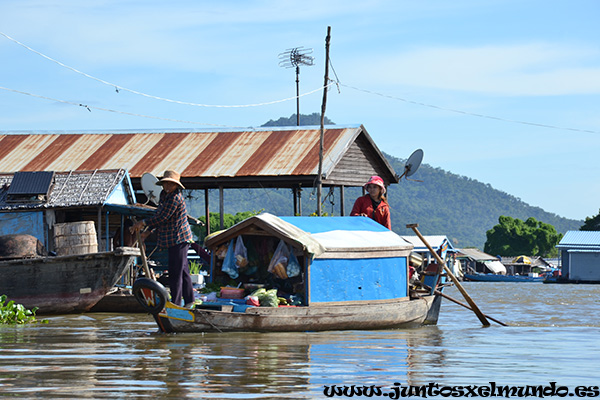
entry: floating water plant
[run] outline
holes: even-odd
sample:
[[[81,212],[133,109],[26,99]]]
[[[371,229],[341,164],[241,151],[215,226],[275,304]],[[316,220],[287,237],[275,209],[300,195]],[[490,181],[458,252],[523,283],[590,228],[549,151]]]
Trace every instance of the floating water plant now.
[[[6,302],[7,296],[2,294],[0,297],[0,324],[21,324],[38,322],[35,317],[35,314],[38,308],[36,307],[30,310],[25,308],[22,304],[17,304],[12,301]],[[47,322],[47,320],[43,320],[42,322]]]

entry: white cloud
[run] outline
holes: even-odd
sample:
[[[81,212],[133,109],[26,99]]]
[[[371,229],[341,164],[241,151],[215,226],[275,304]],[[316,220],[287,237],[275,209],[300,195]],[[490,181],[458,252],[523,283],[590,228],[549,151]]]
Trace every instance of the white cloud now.
[[[470,47],[440,47],[416,50],[394,55],[379,55],[371,57],[354,72],[354,79],[362,79],[365,84],[370,83],[412,86],[507,95],[522,96],[586,94],[600,94],[600,51],[594,48],[573,47],[566,44],[552,44],[534,43],[534,44]],[[585,65],[588,59],[592,60],[591,65]]]

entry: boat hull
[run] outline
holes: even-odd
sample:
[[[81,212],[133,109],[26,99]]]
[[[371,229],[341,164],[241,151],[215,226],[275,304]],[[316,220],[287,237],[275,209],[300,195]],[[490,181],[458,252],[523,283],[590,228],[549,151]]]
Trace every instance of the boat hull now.
[[[118,248],[112,252],[93,253],[81,255],[72,255],[53,257],[43,257],[7,260],[0,261],[0,294],[5,294],[8,299],[20,304],[29,309],[37,307],[37,314],[61,314],[86,312],[108,293],[123,274],[135,261],[136,257],[140,254],[138,249],[130,248]]]
[[[539,277],[521,276],[504,275],[486,274],[465,274],[464,279],[469,281],[488,282],[544,282],[544,277],[538,276]]]
[[[407,328],[436,323],[441,300],[438,296],[430,295],[412,299],[407,298],[373,301],[326,303],[308,306],[288,307],[244,307],[242,311],[234,311],[232,305],[219,305],[215,309],[201,308],[190,310],[176,305],[164,299],[168,296],[160,284],[144,279],[138,279],[134,285],[134,294],[153,316],[160,330],[167,333],[178,332],[292,332],[346,330],[366,330]]]

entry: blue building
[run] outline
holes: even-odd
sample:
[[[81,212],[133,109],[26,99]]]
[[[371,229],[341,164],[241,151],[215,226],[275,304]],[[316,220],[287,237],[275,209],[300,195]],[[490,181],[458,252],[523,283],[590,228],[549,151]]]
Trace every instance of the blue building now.
[[[571,282],[578,283],[593,283],[600,282],[600,231],[568,231],[561,240],[557,246],[562,264],[561,271],[563,278]]]

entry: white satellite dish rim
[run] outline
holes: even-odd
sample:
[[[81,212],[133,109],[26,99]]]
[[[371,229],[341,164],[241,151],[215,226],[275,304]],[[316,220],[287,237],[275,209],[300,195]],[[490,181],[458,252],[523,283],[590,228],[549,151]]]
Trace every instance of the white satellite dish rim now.
[[[162,186],[155,184],[158,182],[158,178],[152,174],[147,172],[142,175],[141,179],[141,183],[142,189],[145,194],[147,198],[146,204],[150,201],[156,205],[158,205],[160,198],[160,194],[162,190]]]
[[[406,177],[408,177],[414,174],[418,169],[419,168],[422,161],[423,157],[424,154],[422,149],[416,149],[411,155],[408,159],[405,165],[405,173]]]

